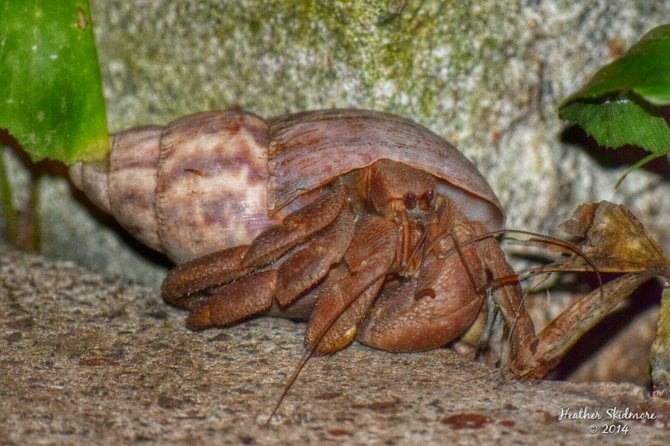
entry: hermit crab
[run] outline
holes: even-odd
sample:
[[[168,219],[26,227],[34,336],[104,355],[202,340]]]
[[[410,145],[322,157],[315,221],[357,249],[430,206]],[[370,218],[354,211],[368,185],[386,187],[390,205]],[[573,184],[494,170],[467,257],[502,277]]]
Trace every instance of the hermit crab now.
[[[510,371],[520,377],[541,378],[557,359],[546,352],[557,331],[535,335],[533,324],[523,304],[519,283],[495,237],[503,227],[505,214],[497,198],[478,170],[453,146],[429,130],[409,120],[381,112],[345,109],[304,112],[267,120],[240,110],[206,112],[187,116],[164,126],[137,127],[114,135],[109,166],[77,165],[71,169],[72,180],[100,207],[109,212],[138,239],[178,263],[164,281],[162,291],[167,302],[191,311],[186,324],[193,329],[230,325],[262,313],[308,318],[305,344],[310,353],[332,353],[344,348],[355,339],[372,347],[393,352],[415,352],[439,347],[459,339],[479,339],[494,312],[501,314],[510,342],[503,360]],[[575,319],[574,313],[554,326],[567,330],[561,323]],[[492,290],[493,300],[487,300],[487,290]]]

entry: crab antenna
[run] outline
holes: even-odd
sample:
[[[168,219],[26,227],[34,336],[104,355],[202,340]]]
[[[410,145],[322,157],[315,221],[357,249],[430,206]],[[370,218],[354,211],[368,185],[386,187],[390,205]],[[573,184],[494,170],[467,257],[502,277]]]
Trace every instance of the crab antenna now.
[[[308,361],[314,354],[318,345],[318,341],[316,344],[305,353],[302,356],[300,361],[294,370],[291,376],[284,386],[281,394],[269,416],[266,421],[266,424],[269,424],[271,420],[274,416],[278,410],[289,391],[297,379],[300,373]],[[319,336],[319,343],[323,336],[325,335]],[[331,324],[328,328],[330,328]]]
[[[476,282],[473,274],[468,264],[465,260],[465,257],[460,243],[452,232],[449,232],[449,236],[452,238],[454,245],[455,250],[459,256],[470,281],[473,287],[477,293],[481,297],[483,297],[483,290],[479,289]]]
[[[297,379],[300,373],[310,358],[315,354],[318,347],[321,342],[340,318],[351,306],[355,301],[359,294],[344,306],[336,314],[332,319],[325,327],[321,334],[318,335],[313,345],[302,357],[289,379],[284,386],[283,390],[278,400],[265,423],[269,424],[272,418],[276,413],[291,388]],[[370,282],[372,284],[381,277],[377,277]]]
[[[524,230],[516,229],[500,229],[502,230],[491,231],[484,234],[476,235],[465,241],[461,242],[461,247],[474,243],[489,237],[495,237],[509,233],[513,233],[530,236],[529,242],[536,242],[539,244],[545,244],[552,245],[564,248],[583,259],[586,264],[593,270],[597,277],[599,287],[602,288],[603,284],[602,278],[600,271],[587,255],[583,253],[577,245],[571,242],[563,240],[559,238]],[[445,257],[452,254],[455,249],[451,249],[443,254]],[[533,267],[523,271],[533,272]],[[515,240],[511,240],[521,243],[521,241]]]

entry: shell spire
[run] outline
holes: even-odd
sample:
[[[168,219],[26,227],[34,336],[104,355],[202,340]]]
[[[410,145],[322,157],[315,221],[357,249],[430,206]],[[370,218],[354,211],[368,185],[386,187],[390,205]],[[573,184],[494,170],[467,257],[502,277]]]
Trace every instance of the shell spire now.
[[[96,164],[79,163],[70,168],[70,175],[75,186],[84,191],[94,204],[114,216],[121,225],[140,241],[151,248],[164,253],[174,261],[180,263],[213,251],[248,243],[273,223],[267,213],[266,189],[267,185],[267,123],[253,114],[237,111],[214,111],[186,116],[165,126],[146,126],[133,128],[113,135],[111,152],[107,170]]]

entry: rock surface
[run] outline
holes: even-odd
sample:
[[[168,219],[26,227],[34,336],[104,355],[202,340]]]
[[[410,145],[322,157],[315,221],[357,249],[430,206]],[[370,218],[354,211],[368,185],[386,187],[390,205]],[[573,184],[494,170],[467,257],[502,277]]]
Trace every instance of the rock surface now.
[[[270,423],[265,422],[302,353],[302,324],[267,318],[254,320],[236,327],[193,333],[183,327],[184,314],[162,303],[156,290],[90,272],[68,262],[58,262],[0,247],[0,356],[0,444],[331,444],[553,444],[576,445],[601,440],[613,444],[665,445],[670,437],[670,402],[652,400],[641,388],[626,384],[545,382],[531,383],[514,381],[445,349],[419,354],[390,354],[355,345],[331,357],[311,359]],[[627,434],[590,433],[591,426],[627,429]],[[620,416],[655,417],[647,420],[607,419],[615,408]],[[558,419],[568,411],[580,419]],[[601,420],[587,419],[600,414]]]

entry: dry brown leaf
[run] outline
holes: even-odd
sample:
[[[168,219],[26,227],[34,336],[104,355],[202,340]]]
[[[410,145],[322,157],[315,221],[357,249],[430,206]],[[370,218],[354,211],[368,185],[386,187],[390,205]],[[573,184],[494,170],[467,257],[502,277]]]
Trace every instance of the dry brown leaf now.
[[[645,271],[653,276],[661,276],[670,280],[670,262],[658,244],[649,234],[646,229],[625,206],[603,201],[601,202],[581,205],[575,212],[572,218],[561,225],[562,229],[571,235],[581,239],[576,246],[583,256],[572,253],[567,259],[542,267],[540,271],[592,271],[594,266],[601,272],[632,273]],[[584,257],[588,258],[589,264]]]

